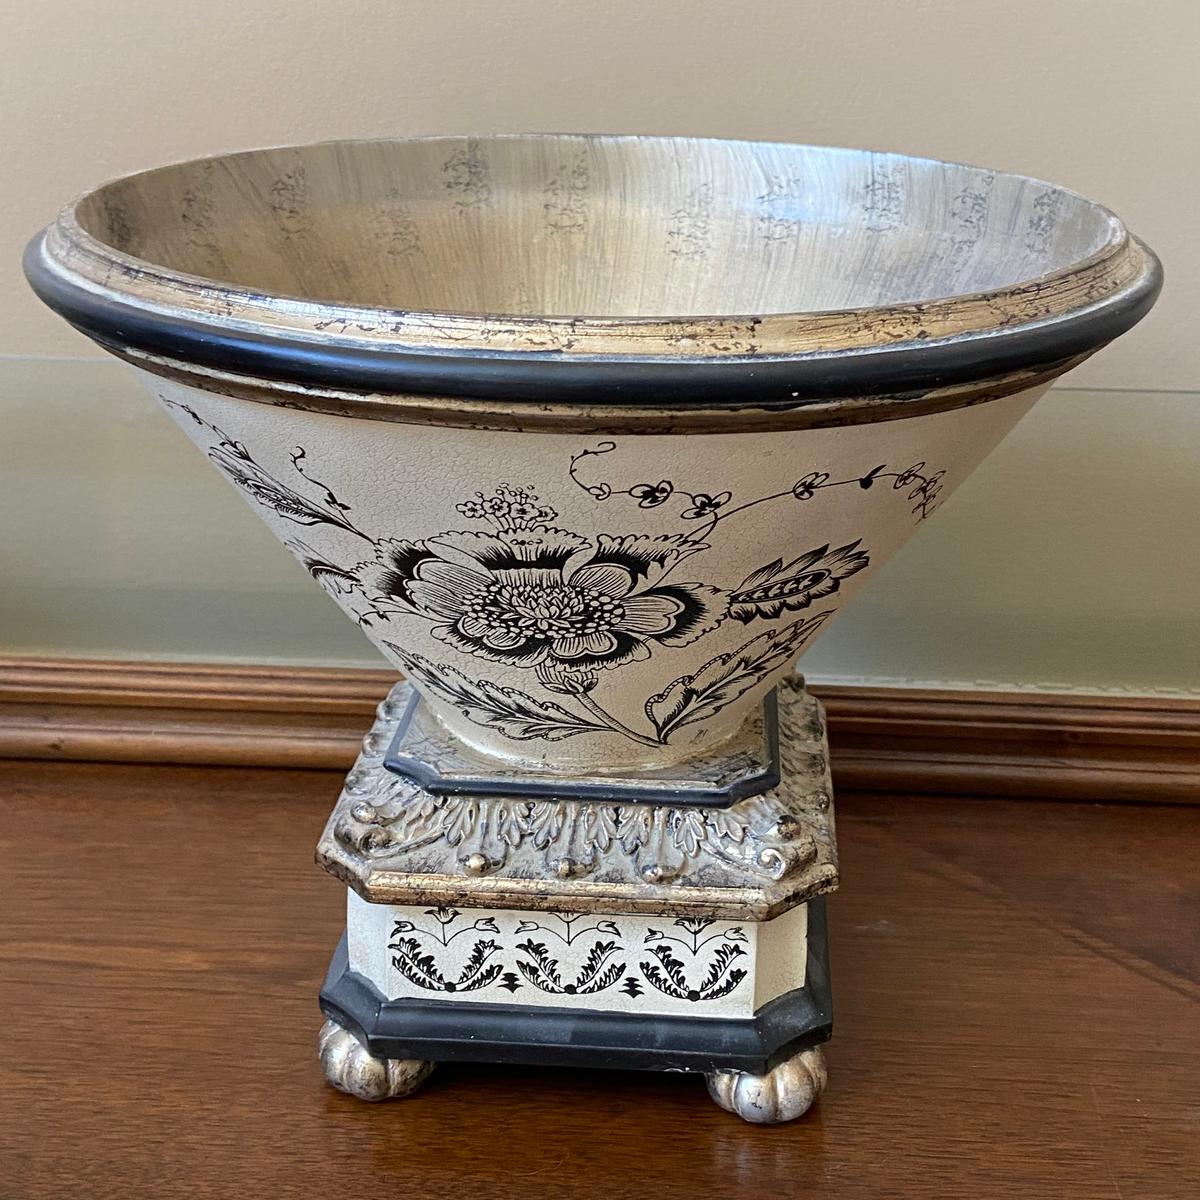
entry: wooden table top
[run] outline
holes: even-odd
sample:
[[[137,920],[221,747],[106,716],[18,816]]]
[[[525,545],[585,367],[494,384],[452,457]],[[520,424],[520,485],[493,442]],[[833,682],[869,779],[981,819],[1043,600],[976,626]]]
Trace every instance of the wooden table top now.
[[[0,944],[0,1198],[269,1196],[444,1197],[803,1197],[1161,1198],[1200,1197],[1200,807],[1143,807],[844,795],[837,800],[844,885],[830,903],[835,1002],[830,1089],[810,1115],[791,1126],[751,1127],[714,1106],[697,1076],[446,1066],[414,1099],[370,1106],[329,1089],[315,1059],[316,991],[343,920],[343,889],[312,865],[312,850],[340,782],[333,773],[0,762],[0,835],[4,849]]]

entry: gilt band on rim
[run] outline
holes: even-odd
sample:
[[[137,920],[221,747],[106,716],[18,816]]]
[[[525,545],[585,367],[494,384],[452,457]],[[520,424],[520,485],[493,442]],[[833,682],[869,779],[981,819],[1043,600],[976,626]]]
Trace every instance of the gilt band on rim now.
[[[1058,373],[1126,331],[1150,309],[1161,287],[1161,268],[1154,255],[1103,208],[1025,177],[992,173],[993,178],[1049,189],[1045,195],[1084,207],[1097,230],[1085,253],[1048,260],[1045,272],[1007,278],[1003,286],[856,308],[766,311],[756,316],[523,316],[477,311],[388,308],[300,297],[160,264],[124,251],[121,237],[95,234],[96,211],[108,209],[113,191],[163,173],[150,172],[98,189],[64,211],[25,251],[25,272],[39,296],[77,328],[113,352],[156,371],[219,377],[268,401],[284,393],[289,404],[386,420],[434,420],[429,404],[408,405],[408,398],[443,398],[470,407],[517,405],[602,409],[640,427],[642,410],[675,410],[684,419],[695,410],[777,414],[772,424],[814,424],[805,409],[825,408],[820,425],[883,419],[966,404],[1008,377]],[[654,150],[686,140],[694,153],[799,151],[813,148],[681,139],[513,135],[465,142],[477,146],[615,145],[622,154],[639,142]],[[329,153],[318,145],[235,155],[164,169],[197,171],[262,155]],[[868,156],[926,169],[958,167],[899,156]],[[557,423],[526,412],[522,427]],[[864,398],[890,401],[864,417]],[[367,154],[372,144],[346,143],[347,152]],[[352,398],[340,410],[330,394]]]

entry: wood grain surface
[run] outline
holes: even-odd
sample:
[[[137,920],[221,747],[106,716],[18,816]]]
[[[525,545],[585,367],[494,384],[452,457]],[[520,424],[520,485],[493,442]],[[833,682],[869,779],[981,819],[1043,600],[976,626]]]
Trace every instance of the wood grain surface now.
[[[312,865],[312,849],[340,781],[334,773],[11,761],[0,763],[0,829],[5,865],[0,907],[0,1197],[27,1200],[55,1197],[556,1197],[927,1197],[1180,1198],[1200,1195],[1200,809],[1143,807],[844,795],[838,801],[844,888],[830,901],[836,1016],[829,1091],[811,1115],[790,1127],[750,1127],[715,1108],[697,1077],[459,1066],[441,1069],[415,1099],[371,1107],[328,1089],[315,1062],[316,990],[343,917],[342,889]]]

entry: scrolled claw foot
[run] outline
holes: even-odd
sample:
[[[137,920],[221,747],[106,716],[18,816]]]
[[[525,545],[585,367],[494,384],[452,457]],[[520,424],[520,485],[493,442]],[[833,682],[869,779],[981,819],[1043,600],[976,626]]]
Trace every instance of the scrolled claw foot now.
[[[827,1082],[827,1069],[823,1053],[818,1046],[793,1056],[762,1076],[735,1070],[719,1070],[707,1074],[708,1091],[718,1105],[752,1123],[781,1123],[793,1120],[805,1114],[823,1091]]]
[[[352,1033],[334,1021],[328,1019],[321,1028],[318,1038],[318,1053],[326,1078],[333,1086],[358,1098],[369,1101],[379,1101],[407,1096],[419,1088],[435,1067],[435,1063],[417,1060],[383,1059],[371,1054]]]

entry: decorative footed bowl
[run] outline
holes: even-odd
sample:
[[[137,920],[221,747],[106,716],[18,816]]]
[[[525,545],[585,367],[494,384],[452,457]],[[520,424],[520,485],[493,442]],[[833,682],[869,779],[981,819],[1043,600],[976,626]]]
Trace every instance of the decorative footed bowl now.
[[[521,136],[340,143],[234,154],[155,170],[101,187],[70,207],[28,248],[26,270],[39,294],[78,328],[133,365],[166,410],[406,678],[384,699],[317,846],[317,862],[348,886],[347,927],[322,988],[319,1054],[329,1082],[365,1100],[408,1096],[442,1060],[703,1072],[716,1103],[754,1123],[798,1118],[824,1089],[832,1009],[824,898],[838,883],[827,739],[820,707],[791,668],[867,577],[939,506],[1056,377],[1137,321],[1160,286],[1157,261],[1108,211],[1044,182],[970,167],[830,148],[659,138]]]
[[[430,720],[485,757],[544,774],[655,772],[703,757],[752,723],[766,696],[860,586],[940,504],[1058,376],[1138,321],[1158,293],[1159,264],[1110,212],[1070,192],[1023,176],[888,154],[748,142],[601,136],[501,136],[332,143],[230,154],[149,171],[103,186],[69,207],[28,248],[26,272],[41,297],[87,335],[128,362],[198,446],[425,699]]]

